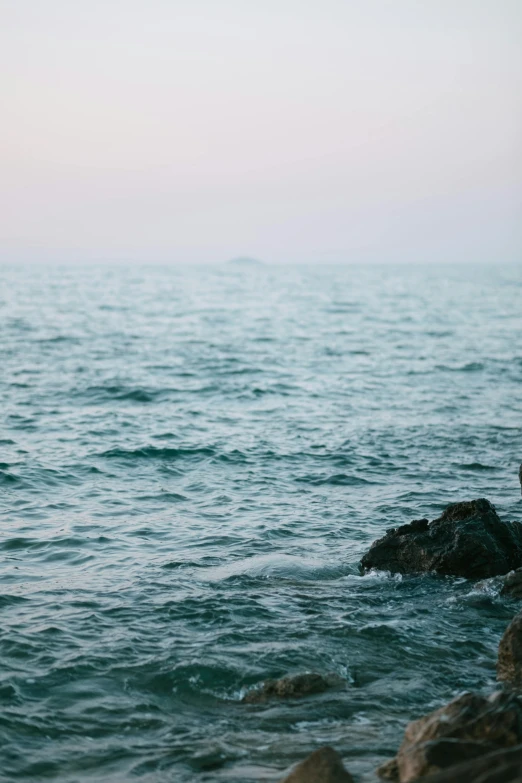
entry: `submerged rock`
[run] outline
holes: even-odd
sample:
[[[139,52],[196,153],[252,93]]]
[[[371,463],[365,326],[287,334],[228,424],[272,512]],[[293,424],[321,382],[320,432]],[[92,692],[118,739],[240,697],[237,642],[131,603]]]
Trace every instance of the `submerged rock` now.
[[[402,573],[435,572],[439,574],[461,576],[468,578],[486,578],[506,573],[522,565],[522,524],[515,522],[503,522],[498,516],[492,504],[486,498],[449,505],[440,517],[430,522],[426,519],[416,520],[400,527],[389,530],[384,537],[374,542],[366,555],[362,558],[361,565],[364,570],[376,569]]]
[[[465,693],[443,707],[409,724],[406,729],[404,739],[395,759],[379,768],[378,773],[381,777],[406,783],[448,767],[482,756],[499,749],[514,746],[522,742],[522,702],[515,694],[499,691],[486,698],[477,694]]]
[[[345,685],[345,680],[334,674],[323,675],[316,673],[303,673],[274,680],[267,680],[259,686],[248,692],[241,700],[245,703],[260,703],[272,698],[280,698],[284,699],[299,698],[320,693],[332,688],[339,688]]]
[[[508,573],[504,580],[504,584],[501,591],[501,595],[507,595],[514,598],[522,598],[522,567]]]
[[[499,646],[497,664],[497,676],[500,681],[508,682],[515,686],[522,686],[522,613],[518,613],[514,618],[507,628],[500,642]]]
[[[297,765],[290,774],[281,781],[281,783],[354,783],[353,779],[349,772],[346,770],[338,753],[330,747],[324,747],[315,751],[302,762]]]
[[[522,744],[512,748],[494,751],[471,761],[462,763],[423,778],[423,783],[520,783],[522,779]]]

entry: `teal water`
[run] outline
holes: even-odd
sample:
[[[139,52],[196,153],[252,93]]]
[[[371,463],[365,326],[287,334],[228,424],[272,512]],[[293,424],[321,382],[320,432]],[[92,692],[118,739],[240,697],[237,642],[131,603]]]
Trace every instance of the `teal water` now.
[[[497,582],[358,574],[359,557],[385,529],[421,516],[434,517],[450,502],[485,496],[505,519],[522,519],[522,505],[516,472],[522,459],[522,271],[521,267],[371,268],[258,268],[0,268],[0,503],[0,780],[19,781],[275,782],[286,767],[320,745],[333,744],[359,780],[371,780],[374,767],[395,752],[406,722],[443,703],[462,690],[492,688],[497,644],[517,605],[499,596]],[[240,696],[263,679],[307,670],[338,673],[348,681],[346,690],[294,702],[243,705]]]

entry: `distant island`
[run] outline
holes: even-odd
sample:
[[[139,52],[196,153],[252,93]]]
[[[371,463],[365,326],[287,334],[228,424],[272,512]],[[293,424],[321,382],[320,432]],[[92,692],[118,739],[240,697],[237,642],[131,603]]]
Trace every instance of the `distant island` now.
[[[263,262],[257,259],[250,257],[244,256],[240,256],[229,260],[229,264],[241,266],[258,266],[263,264]]]

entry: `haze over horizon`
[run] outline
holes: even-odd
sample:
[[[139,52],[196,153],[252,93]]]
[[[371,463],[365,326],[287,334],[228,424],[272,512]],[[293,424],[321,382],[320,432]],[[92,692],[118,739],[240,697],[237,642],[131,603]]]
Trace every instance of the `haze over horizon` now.
[[[236,1],[94,0],[87,5],[54,0],[0,0],[0,83],[5,117],[0,129],[0,261],[56,261],[221,262],[244,254],[269,262],[513,262],[521,258],[522,167],[521,162],[522,6],[513,0],[442,0],[350,3],[328,0],[324,3],[268,0],[261,5]]]

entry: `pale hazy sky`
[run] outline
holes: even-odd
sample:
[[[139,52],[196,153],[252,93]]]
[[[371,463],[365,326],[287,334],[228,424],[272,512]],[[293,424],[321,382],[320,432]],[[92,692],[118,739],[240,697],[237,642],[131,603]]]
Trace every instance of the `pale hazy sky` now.
[[[222,261],[234,255],[251,254],[270,262],[429,261],[509,261],[522,259],[522,0],[117,0],[0,0],[0,260],[18,259],[176,261]]]

